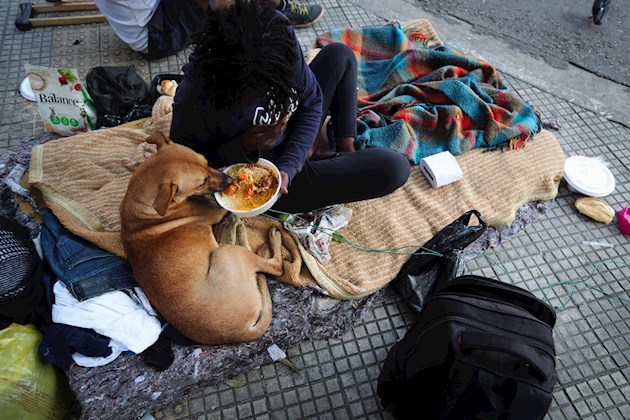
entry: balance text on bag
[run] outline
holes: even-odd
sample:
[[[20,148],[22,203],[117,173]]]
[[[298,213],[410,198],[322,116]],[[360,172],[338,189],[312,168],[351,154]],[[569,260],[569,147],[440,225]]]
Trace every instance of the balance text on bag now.
[[[47,131],[66,136],[95,129],[96,113],[92,100],[79,77],[76,69],[51,68],[26,64],[25,67],[29,81],[37,102],[39,110]]]

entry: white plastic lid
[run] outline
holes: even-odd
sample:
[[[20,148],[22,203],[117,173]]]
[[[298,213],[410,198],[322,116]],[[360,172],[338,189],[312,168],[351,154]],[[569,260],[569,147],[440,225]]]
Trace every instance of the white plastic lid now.
[[[26,99],[31,101],[35,101],[36,99],[33,91],[30,84],[28,77],[25,77],[21,83],[20,88],[20,92],[22,96]]]
[[[573,156],[565,160],[564,177],[570,189],[588,196],[595,197],[602,197],[611,194],[615,188],[615,180],[613,175],[602,160],[583,156]]]

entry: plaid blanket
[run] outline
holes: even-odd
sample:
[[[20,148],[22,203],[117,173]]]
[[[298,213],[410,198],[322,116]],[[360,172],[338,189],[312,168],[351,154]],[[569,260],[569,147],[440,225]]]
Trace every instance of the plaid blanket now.
[[[538,114],[514,92],[504,86],[495,68],[487,62],[464,55],[442,44],[433,45],[423,33],[422,23],[418,25],[402,25],[397,21],[383,26],[341,29],[335,29],[317,38],[315,46],[320,47],[333,42],[340,42],[349,46],[355,53],[358,65],[358,93],[359,103],[357,143],[359,147],[389,147],[402,153],[413,163],[417,164],[424,157],[447,150],[456,155],[478,147],[498,148],[504,146],[514,149],[524,146],[529,138],[540,131],[542,127]]]

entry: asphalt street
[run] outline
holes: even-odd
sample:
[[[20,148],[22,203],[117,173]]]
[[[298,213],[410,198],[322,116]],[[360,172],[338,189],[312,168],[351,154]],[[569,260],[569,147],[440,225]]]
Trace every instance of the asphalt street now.
[[[593,0],[408,0],[429,13],[444,17],[452,17],[470,24],[476,32],[501,39],[519,50],[541,58],[550,65],[559,69],[565,68],[570,64],[626,86],[630,86],[630,33],[627,29],[630,22],[630,13],[628,3],[618,0],[612,0],[601,25],[595,25],[591,19]]]

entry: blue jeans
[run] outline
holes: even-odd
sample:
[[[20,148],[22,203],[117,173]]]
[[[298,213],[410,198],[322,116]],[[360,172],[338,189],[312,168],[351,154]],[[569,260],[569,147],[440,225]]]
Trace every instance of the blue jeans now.
[[[132,273],[132,269],[127,261],[111,254],[89,242],[69,232],[58,220],[50,210],[46,209],[42,212],[41,244],[45,260],[55,277],[66,285],[71,294],[80,301],[111,291],[137,287],[138,285]]]

